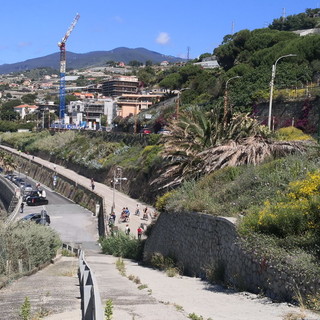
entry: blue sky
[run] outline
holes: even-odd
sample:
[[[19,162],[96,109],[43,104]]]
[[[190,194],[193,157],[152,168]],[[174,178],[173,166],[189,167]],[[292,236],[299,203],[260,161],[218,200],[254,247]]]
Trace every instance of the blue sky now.
[[[57,44],[63,37],[77,13],[81,16],[66,44],[66,50],[78,53],[86,53],[91,51],[110,50],[119,47],[127,47],[132,48],[143,47],[163,54],[186,58],[189,47],[189,58],[195,58],[205,52],[213,53],[214,48],[220,45],[224,35],[244,29],[252,30],[265,27],[272,22],[274,18],[279,18],[283,13],[284,8],[287,16],[304,12],[306,8],[316,8],[320,6],[320,0],[241,0],[218,1],[210,0],[164,0],[160,1],[132,0],[113,1],[107,0],[27,0],[3,1],[1,2],[0,21],[1,31],[0,40],[0,64],[19,62],[51,54],[59,51]]]

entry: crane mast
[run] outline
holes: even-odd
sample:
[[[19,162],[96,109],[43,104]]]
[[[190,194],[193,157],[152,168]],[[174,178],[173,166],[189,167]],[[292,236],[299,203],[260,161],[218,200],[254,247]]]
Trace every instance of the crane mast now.
[[[81,15],[77,14],[76,15],[74,19],[66,33],[62,39],[58,44],[58,45],[60,49],[60,86],[59,95],[60,99],[59,108],[59,118],[61,123],[64,124],[65,112],[65,84],[66,62],[66,50],[65,45],[67,40],[75,26]]]

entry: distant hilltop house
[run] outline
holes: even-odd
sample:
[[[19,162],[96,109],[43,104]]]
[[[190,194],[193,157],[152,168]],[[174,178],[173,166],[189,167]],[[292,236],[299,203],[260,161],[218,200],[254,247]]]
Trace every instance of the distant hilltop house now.
[[[292,32],[295,33],[301,36],[305,36],[311,34],[320,34],[320,28],[313,28],[313,29],[297,30]]]
[[[34,113],[38,108],[37,106],[33,105],[23,104],[25,105],[21,105],[14,107],[14,111],[19,113],[21,118],[21,119],[25,119],[24,118],[27,114]]]
[[[218,68],[220,67],[216,58],[216,56],[212,55],[214,56],[207,57],[202,60],[204,61],[194,63],[194,65],[198,65],[205,69],[211,69]]]
[[[160,64],[160,66],[168,66],[169,64],[169,62],[167,61],[162,61]]]
[[[75,92],[71,94],[79,99],[94,99],[94,95],[93,93],[79,92]]]

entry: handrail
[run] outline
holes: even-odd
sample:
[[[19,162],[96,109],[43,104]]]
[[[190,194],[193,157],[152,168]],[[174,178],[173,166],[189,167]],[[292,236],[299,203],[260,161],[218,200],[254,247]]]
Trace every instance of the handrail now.
[[[103,310],[99,291],[97,283],[94,275],[87,263],[84,256],[84,252],[80,248],[79,259],[79,268],[78,275],[80,284],[81,302],[82,316],[82,320],[104,320],[104,314]]]

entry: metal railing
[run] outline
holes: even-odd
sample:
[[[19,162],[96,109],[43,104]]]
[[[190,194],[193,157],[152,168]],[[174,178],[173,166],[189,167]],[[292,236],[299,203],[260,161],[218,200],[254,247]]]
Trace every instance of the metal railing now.
[[[95,277],[93,273],[87,263],[84,257],[84,252],[80,249],[79,256],[79,269],[78,273],[80,285],[81,301],[82,316],[82,320],[104,320],[104,314],[101,301],[100,295]]]

